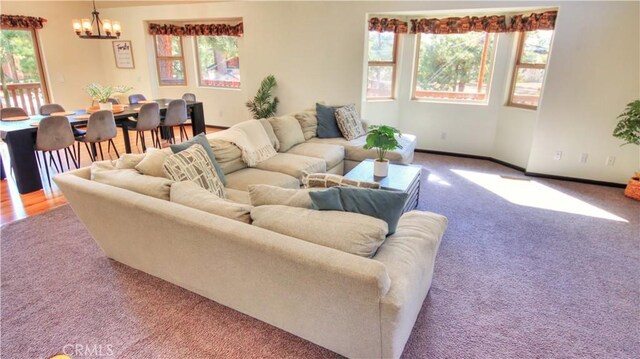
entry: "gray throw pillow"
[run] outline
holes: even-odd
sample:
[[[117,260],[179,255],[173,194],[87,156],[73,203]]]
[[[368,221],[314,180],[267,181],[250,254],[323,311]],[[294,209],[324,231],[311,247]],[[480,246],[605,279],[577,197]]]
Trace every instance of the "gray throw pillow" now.
[[[388,223],[389,235],[394,233],[406,202],[408,195],[407,193],[396,191],[378,190],[362,188],[336,187],[333,189],[339,192],[340,200],[344,211],[363,214],[383,220]],[[335,203],[335,195],[329,191],[310,193],[314,207],[323,210],[337,210]]]
[[[313,192],[308,192],[312,202],[312,209],[326,210],[345,211],[341,201],[339,189],[334,187],[326,190]]]
[[[217,162],[215,154],[205,134],[202,133],[195,136],[189,140],[178,144],[174,144],[170,145],[171,151],[175,154],[185,150],[195,144],[200,144],[204,149],[210,159],[213,166],[217,174],[218,179],[219,178],[223,185],[226,185],[226,181],[224,173],[219,163]]]
[[[338,126],[335,115],[336,108],[342,107],[340,106],[334,107],[330,106],[326,106],[317,102],[316,107],[316,112],[318,125],[317,130],[317,138],[333,138],[342,137],[342,134]]]

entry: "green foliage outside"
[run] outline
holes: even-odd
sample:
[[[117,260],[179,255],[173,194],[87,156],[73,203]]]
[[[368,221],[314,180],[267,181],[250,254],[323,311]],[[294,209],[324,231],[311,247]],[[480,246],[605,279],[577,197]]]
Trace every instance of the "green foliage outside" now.
[[[402,148],[395,135],[398,134],[401,138],[401,134],[399,130],[393,127],[384,125],[370,125],[365,145],[362,147],[368,150],[374,148],[377,150],[378,157],[377,161],[384,161],[387,152],[392,151],[398,148]]]
[[[3,71],[0,71],[2,74],[2,82],[7,84],[14,83],[29,83],[40,82],[39,73],[36,60],[31,32],[23,30],[0,30],[0,53]],[[19,71],[25,76],[21,80],[19,77]]]
[[[393,52],[394,38],[395,34],[390,32],[383,32],[369,31],[368,58],[369,61],[393,61]]]
[[[226,61],[230,59],[238,56],[237,38],[229,36],[197,36],[198,56],[201,76],[207,74],[207,68],[213,65],[217,65],[215,71],[223,75],[227,73]]]
[[[256,119],[268,118],[275,115],[279,101],[278,97],[272,97],[272,92],[277,86],[277,81],[273,75],[269,75],[263,79],[254,99],[246,102],[246,106],[252,114],[253,118]]]
[[[623,113],[618,116],[620,120],[614,129],[613,136],[624,141],[623,145],[630,144],[640,145],[640,100],[636,100],[628,104]]]

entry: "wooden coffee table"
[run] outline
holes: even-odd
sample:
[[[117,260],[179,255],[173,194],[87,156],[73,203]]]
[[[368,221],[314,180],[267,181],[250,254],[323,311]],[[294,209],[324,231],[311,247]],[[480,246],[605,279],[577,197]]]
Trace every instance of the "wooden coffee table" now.
[[[415,165],[409,165],[389,164],[388,176],[384,177],[375,177],[373,174],[374,160],[368,159],[359,164],[345,175],[345,177],[354,180],[376,182],[380,183],[382,189],[400,191],[408,193],[407,201],[402,213],[412,210],[417,207],[419,198],[420,184],[420,180],[422,167]]]

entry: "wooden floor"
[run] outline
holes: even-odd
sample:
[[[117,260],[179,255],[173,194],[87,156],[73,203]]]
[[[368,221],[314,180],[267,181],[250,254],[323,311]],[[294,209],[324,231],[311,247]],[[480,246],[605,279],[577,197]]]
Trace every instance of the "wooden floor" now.
[[[5,143],[0,149],[7,178],[0,182],[0,225],[40,213],[68,203],[53,181],[50,188],[44,171],[41,167],[41,179],[44,188],[41,190],[22,195],[19,194],[10,170],[10,159]],[[120,130],[118,135],[114,140],[118,152],[121,154],[125,153],[124,142]],[[81,167],[90,166],[91,162],[87,151],[81,145]],[[130,132],[133,153],[142,153],[141,144],[135,145],[135,132]],[[103,144],[103,147],[105,159],[109,158],[116,159],[117,157],[113,149],[107,154],[106,149],[107,145]],[[207,133],[214,132],[218,129],[207,127]],[[175,134],[176,141],[179,141],[180,137],[176,127]],[[186,132],[191,135],[192,131],[189,125]],[[151,147],[149,136],[147,136],[147,146]],[[55,174],[55,169],[50,168],[51,174]],[[60,155],[65,155],[62,151]],[[66,163],[64,165],[66,171]]]

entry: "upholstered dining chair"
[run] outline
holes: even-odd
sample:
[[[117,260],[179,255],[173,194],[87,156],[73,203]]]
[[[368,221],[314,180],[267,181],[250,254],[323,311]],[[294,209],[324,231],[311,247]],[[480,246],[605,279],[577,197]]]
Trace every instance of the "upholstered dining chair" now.
[[[150,130],[152,139],[153,147],[161,148],[159,132],[160,120],[161,122],[159,104],[156,102],[141,105],[137,118],[129,117],[129,120],[135,122],[135,128],[133,128],[139,136],[143,152],[146,152],[145,132]]]
[[[44,166],[49,186],[51,187],[49,164],[53,164],[58,173],[64,172],[64,169],[59,150],[64,150],[67,168],[71,169],[69,158],[70,156],[76,168],[79,167],[75,157],[70,149],[74,144],[74,136],[68,119],[64,116],[49,116],[40,120],[36,136],[35,150],[40,152],[42,156],[42,162]],[[56,153],[58,163],[53,155],[54,150]],[[47,162],[46,154],[48,153],[49,157],[49,162]]]
[[[9,117],[28,116],[27,112],[23,109],[19,107],[8,107],[4,108],[0,108],[0,119],[8,118]]]
[[[175,139],[173,135],[173,127],[179,125],[181,142],[185,140],[189,139],[184,125],[188,118],[187,112],[186,101],[182,99],[177,99],[169,102],[164,118],[161,123],[161,127],[166,127],[171,135],[169,139],[172,143],[175,143]]]
[[[146,97],[144,95],[140,94],[133,94],[128,97],[129,103],[129,104],[134,105],[132,104],[137,104],[141,101],[145,101],[146,99]]]
[[[117,130],[115,120],[112,112],[108,110],[100,110],[91,114],[88,120],[86,135],[75,138],[78,144],[77,152],[78,154],[78,163],[80,163],[80,143],[84,143],[85,147],[89,154],[92,162],[96,160],[97,154],[92,152],[89,146],[91,144],[97,144],[100,154],[101,159],[104,160],[104,157],[101,143],[107,140],[114,149],[118,158],[119,154],[113,141],[113,140],[117,135]]]
[[[112,103],[114,105],[119,105],[120,103],[120,101],[118,99],[114,98],[108,98],[108,102]]]
[[[44,116],[48,116],[53,113],[60,112],[65,112],[66,110],[61,105],[57,104],[45,104],[39,107],[39,114]],[[86,132],[85,130],[81,130],[77,128],[72,124],[71,127],[74,137],[83,136]],[[75,147],[73,147],[74,155],[75,153]]]
[[[192,93],[185,93],[182,95],[182,99],[186,101],[190,101],[195,102],[196,100],[196,95]]]

